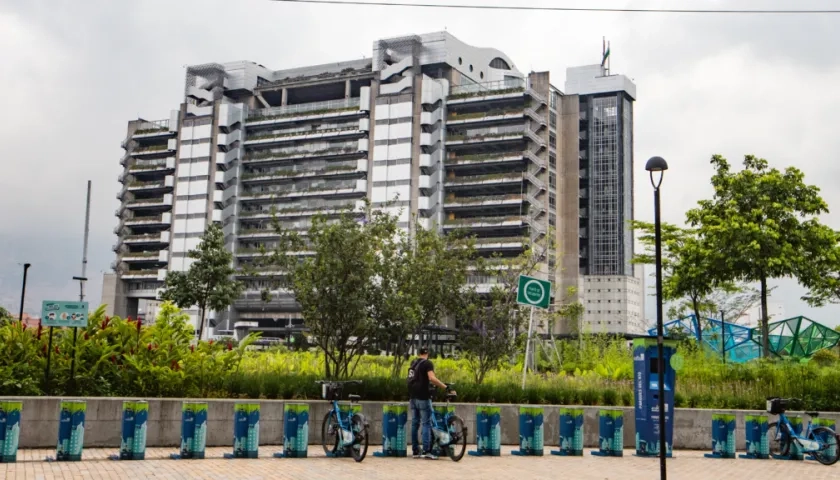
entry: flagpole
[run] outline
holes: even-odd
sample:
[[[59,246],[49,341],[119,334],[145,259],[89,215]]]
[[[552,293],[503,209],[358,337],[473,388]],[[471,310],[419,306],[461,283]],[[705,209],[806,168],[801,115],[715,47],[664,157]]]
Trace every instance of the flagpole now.
[[[606,59],[607,63],[606,72],[607,70],[607,75],[609,75],[610,71],[611,60],[609,56]],[[607,51],[609,52],[611,48],[610,46],[610,42],[608,42],[607,45]]]

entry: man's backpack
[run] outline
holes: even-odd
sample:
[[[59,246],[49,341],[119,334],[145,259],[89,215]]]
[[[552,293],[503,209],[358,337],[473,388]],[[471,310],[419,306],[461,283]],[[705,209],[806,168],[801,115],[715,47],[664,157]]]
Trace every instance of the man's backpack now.
[[[407,386],[412,387],[420,381],[419,376],[417,373],[418,367],[426,360],[422,359],[415,359],[410,365],[408,372],[407,379]]]

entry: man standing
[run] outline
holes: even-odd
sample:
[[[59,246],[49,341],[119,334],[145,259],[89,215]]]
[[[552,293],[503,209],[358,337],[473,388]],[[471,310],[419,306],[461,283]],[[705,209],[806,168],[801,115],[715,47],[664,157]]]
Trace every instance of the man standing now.
[[[421,348],[417,359],[413,360],[410,366],[408,374],[408,385],[410,400],[410,407],[412,415],[412,449],[414,458],[425,458],[435,460],[438,458],[431,451],[431,422],[432,408],[430,396],[430,384],[446,389],[446,385],[437,378],[434,372],[434,365],[428,358],[428,348]],[[422,422],[422,453],[418,439],[418,431]]]

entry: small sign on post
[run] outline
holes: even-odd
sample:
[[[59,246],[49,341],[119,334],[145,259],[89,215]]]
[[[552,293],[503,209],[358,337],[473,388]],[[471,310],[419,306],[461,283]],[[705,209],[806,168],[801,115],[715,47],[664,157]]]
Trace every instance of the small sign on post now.
[[[528,306],[544,309],[549,308],[550,302],[551,282],[523,275],[520,275],[518,284],[517,303]]]
[[[52,301],[46,300],[42,302],[42,312],[41,325],[49,327],[87,327],[89,307],[88,302],[60,301]]]

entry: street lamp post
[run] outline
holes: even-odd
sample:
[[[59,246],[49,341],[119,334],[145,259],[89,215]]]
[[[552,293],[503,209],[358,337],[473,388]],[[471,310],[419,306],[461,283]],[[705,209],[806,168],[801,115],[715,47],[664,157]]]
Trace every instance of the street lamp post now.
[[[666,441],[664,379],[664,360],[663,307],[662,280],[662,248],[661,225],[660,187],[664,175],[664,171],[668,169],[667,163],[662,157],[654,156],[647,161],[645,168],[649,173],[651,182],[654,190],[655,228],[655,250],[657,325],[658,375],[658,383],[659,435],[660,480],[666,480],[666,462],[667,448]],[[655,172],[659,174],[658,179],[654,177]]]
[[[18,320],[22,323],[23,319],[24,308],[25,294],[27,279],[27,272],[31,265],[30,263],[24,263],[23,268],[23,275],[21,295],[19,314]]]

